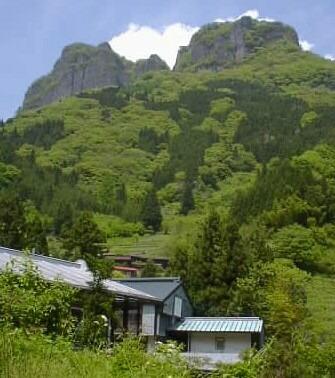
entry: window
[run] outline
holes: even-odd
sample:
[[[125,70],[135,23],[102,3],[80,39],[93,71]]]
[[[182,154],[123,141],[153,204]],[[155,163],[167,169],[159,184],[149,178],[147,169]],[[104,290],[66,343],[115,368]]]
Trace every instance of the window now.
[[[142,334],[145,335],[154,335],[155,333],[155,305],[148,304],[144,304],[142,308]]]
[[[129,309],[128,312],[128,331],[132,333],[137,333],[138,329],[139,321],[138,314],[138,310],[136,309]]]
[[[121,309],[116,309],[114,314],[116,322],[116,325],[114,331],[115,334],[121,334],[123,330],[123,310]]]
[[[182,314],[182,298],[176,296],[174,302],[174,314],[175,316],[180,318]]]
[[[216,350],[219,351],[224,351],[225,347],[225,339],[222,337],[218,337],[215,339],[216,345]]]

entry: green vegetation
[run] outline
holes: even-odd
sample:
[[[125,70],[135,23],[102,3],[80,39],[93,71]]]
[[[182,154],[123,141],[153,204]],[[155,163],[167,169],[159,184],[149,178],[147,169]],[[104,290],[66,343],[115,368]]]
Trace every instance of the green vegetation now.
[[[289,28],[286,37],[268,44],[264,37],[268,32],[266,23],[259,23],[250,38],[250,44],[264,38],[241,63],[219,72],[165,72],[147,73],[127,88],[108,88],[86,92],[35,111],[25,111],[2,125],[0,135],[0,242],[9,247],[35,249],[40,252],[67,258],[88,257],[92,254],[97,283],[111,268],[103,262],[103,252],[144,254],[150,257],[171,256],[171,265],[168,273],[182,277],[199,314],[219,315],[232,314],[257,315],[265,318],[267,341],[265,349],[235,367],[223,367],[218,374],[239,377],[333,377],[334,325],[332,310],[335,267],[335,65],[313,54],[300,51]],[[114,366],[118,359],[86,353],[80,355],[90,377],[89,363]],[[204,38],[212,39],[219,27],[206,28]],[[146,365],[142,359],[134,374],[142,375]],[[143,275],[156,274],[149,260]],[[160,369],[162,361],[151,357],[142,357],[154,364]],[[164,376],[159,369],[144,372]],[[69,352],[69,361],[80,354]],[[70,368],[72,362],[65,362],[64,369]],[[37,352],[31,358],[43,358]],[[53,364],[58,364],[56,355]]]
[[[104,378],[110,377],[121,378],[134,378],[149,377],[154,378],[158,377],[185,378],[191,377],[191,372],[186,368],[185,364],[179,356],[177,349],[171,351],[171,347],[159,350],[156,355],[150,355],[145,352],[140,341],[135,339],[126,340],[114,348],[111,356],[107,352],[96,352],[87,350],[81,351],[73,351],[70,343],[64,340],[55,340],[39,335],[27,335],[19,331],[5,331],[0,334],[0,378],[62,378],[66,377],[83,378],[91,378],[95,377]]]
[[[68,286],[60,282],[56,282],[51,285],[42,279],[29,259],[21,267],[14,263],[8,266],[6,270],[2,271],[0,275],[0,329],[7,326],[20,328],[29,333],[36,330],[40,330],[48,334],[57,335],[69,335],[72,330],[72,322],[70,312],[70,306],[74,299],[75,291]],[[17,267],[23,271],[22,275],[17,274]]]

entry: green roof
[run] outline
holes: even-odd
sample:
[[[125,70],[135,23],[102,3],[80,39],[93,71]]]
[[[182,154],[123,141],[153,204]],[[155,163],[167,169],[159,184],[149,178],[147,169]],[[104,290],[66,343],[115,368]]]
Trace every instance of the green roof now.
[[[174,331],[197,332],[207,332],[248,333],[261,333],[263,326],[263,320],[257,317],[186,317],[176,324],[173,329]]]

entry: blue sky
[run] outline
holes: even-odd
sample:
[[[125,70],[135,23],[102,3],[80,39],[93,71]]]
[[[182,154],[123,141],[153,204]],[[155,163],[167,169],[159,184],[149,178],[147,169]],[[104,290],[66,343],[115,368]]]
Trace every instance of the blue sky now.
[[[260,16],[282,21],[293,26],[298,32],[301,40],[307,41],[313,45],[312,50],[317,54],[335,56],[335,0],[283,0],[279,1],[257,0],[117,0],[0,0],[0,45],[1,49],[0,66],[0,119],[12,116],[21,103],[26,90],[33,80],[49,72],[65,45],[78,41],[94,44],[111,40],[116,36],[112,43],[121,51],[118,52],[134,60],[140,53],[147,54],[151,48],[165,54],[165,58],[172,60],[175,49],[173,45],[190,37],[197,27],[214,20],[236,17],[249,10],[257,11]],[[138,42],[139,37],[145,40],[141,46]],[[164,49],[159,49],[164,44]]]

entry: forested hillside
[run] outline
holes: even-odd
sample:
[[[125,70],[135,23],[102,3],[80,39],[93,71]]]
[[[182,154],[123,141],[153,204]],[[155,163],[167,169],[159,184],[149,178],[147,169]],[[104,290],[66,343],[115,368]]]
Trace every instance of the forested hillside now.
[[[325,364],[330,348],[334,348],[334,320],[327,304],[332,303],[335,268],[335,64],[311,53],[302,51],[295,41],[293,30],[287,29],[289,34],[253,47],[241,60],[220,68],[204,70],[202,65],[181,71],[149,72],[127,86],[88,90],[36,110],[26,110],[2,124],[0,146],[0,244],[11,247],[33,249],[59,257],[75,258],[74,250],[89,254],[89,248],[115,252],[142,240],[159,240],[150,256],[159,254],[171,257],[170,273],[182,275],[198,313],[211,315],[234,314],[255,314],[264,317],[274,350],[269,353],[266,365],[281,377],[311,376],[322,368],[326,378],[333,367]],[[206,27],[201,38],[208,42],[216,28]],[[270,31],[256,25],[253,38]],[[84,239],[89,234],[94,234],[94,239]]]

